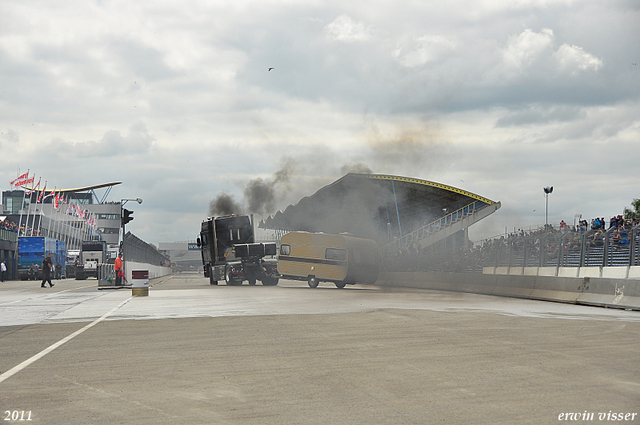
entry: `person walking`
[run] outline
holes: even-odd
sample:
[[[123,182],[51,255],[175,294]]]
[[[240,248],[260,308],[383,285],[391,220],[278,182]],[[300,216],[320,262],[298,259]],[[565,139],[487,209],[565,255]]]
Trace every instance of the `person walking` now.
[[[51,283],[51,271],[53,266],[52,259],[51,260],[52,255],[50,252],[47,257],[43,260],[42,267],[42,274],[43,278],[42,280],[41,287],[44,288],[46,287],[45,282],[49,283],[50,287],[52,287],[56,284]]]
[[[122,255],[119,253],[116,259],[115,258],[114,269],[116,276],[115,285],[117,286],[121,286],[122,284],[122,278],[123,274],[122,269]]]
[[[1,282],[4,282],[6,273],[7,271],[6,265],[6,261],[3,260],[0,264],[0,276]]]

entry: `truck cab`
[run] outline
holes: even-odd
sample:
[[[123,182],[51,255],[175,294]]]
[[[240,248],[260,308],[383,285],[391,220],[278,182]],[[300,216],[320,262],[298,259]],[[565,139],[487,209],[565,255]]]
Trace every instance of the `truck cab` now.
[[[210,217],[202,222],[200,235],[197,241],[201,251],[204,273],[205,277],[209,277],[211,285],[216,285],[223,280],[229,285],[241,285],[244,280],[248,281],[250,285],[255,285],[257,280],[261,280],[262,284],[268,286],[278,284],[277,261],[273,258],[264,258],[276,255],[276,243],[255,243],[253,227],[248,216],[237,216],[233,215],[214,218]]]

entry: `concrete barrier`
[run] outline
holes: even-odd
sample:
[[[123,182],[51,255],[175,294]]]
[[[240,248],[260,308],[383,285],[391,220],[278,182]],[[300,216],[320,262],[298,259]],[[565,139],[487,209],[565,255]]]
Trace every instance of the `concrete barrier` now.
[[[509,270],[509,267],[496,267],[495,270],[495,274],[508,274]]]
[[[606,267],[602,268],[602,278],[624,279],[628,278],[629,266],[612,266],[610,267]]]
[[[574,276],[568,277],[557,276],[498,274],[496,269],[496,274],[419,272],[391,272],[381,273],[376,285],[398,287],[408,287],[435,290],[441,290],[533,299],[629,309],[640,310],[640,279],[619,279],[584,276],[577,278],[578,272],[576,267],[571,274],[568,269],[562,273]],[[545,274],[551,270],[543,270]]]
[[[640,266],[631,266],[630,268],[629,266],[628,279],[640,279]]]
[[[583,278],[587,277],[591,278],[592,277],[597,278],[602,277],[602,267],[580,267],[578,273],[578,277]]]
[[[130,261],[125,261],[125,271],[127,282],[131,283],[132,276],[131,273],[132,270],[149,270],[149,278],[152,279],[168,275],[172,273],[172,269],[169,267],[151,265],[146,263],[142,263]]]
[[[579,268],[577,267],[559,267],[558,269],[557,276],[560,277],[578,277]]]
[[[548,277],[552,276],[553,277],[557,276],[558,271],[558,267],[539,267],[538,270],[538,276],[544,276]]]

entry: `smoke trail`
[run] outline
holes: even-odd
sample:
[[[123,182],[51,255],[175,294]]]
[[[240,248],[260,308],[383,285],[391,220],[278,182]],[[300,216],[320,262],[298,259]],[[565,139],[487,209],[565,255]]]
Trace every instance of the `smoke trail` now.
[[[235,202],[234,198],[230,195],[223,192],[217,196],[214,200],[210,201],[209,208],[209,215],[212,217],[216,216],[231,215],[233,214],[240,215],[243,213],[241,205]]]
[[[281,168],[275,173],[271,179],[263,179],[259,177],[250,181],[244,189],[244,197],[249,213],[254,213],[262,215],[273,213],[276,206],[276,202],[286,194],[290,189],[289,181],[294,169],[294,160],[290,157],[283,157]]]
[[[362,162],[357,162],[359,163],[355,163],[347,164],[343,165],[341,169],[341,174],[344,175],[350,173],[367,174],[371,174],[373,173],[370,167]]]

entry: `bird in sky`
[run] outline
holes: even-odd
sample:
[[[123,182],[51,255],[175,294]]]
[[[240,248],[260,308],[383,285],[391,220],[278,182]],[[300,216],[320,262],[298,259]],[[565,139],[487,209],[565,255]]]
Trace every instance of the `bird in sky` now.
[[[267,71],[270,71],[276,68],[271,67],[267,69],[269,70]]]

